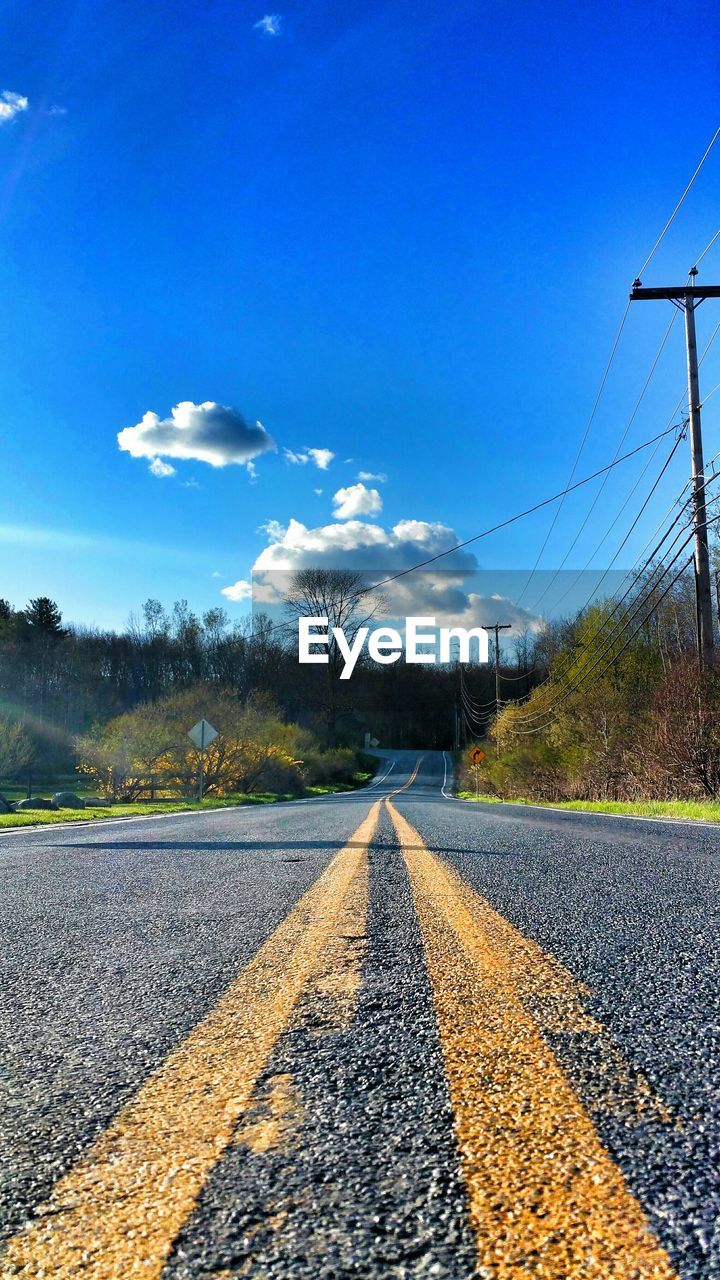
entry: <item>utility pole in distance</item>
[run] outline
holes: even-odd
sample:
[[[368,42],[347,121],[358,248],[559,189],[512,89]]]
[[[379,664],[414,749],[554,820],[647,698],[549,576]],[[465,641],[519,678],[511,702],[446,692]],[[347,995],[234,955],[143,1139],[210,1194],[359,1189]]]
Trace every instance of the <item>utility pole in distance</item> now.
[[[698,286],[693,283],[671,288],[643,288],[639,280],[634,280],[630,300],[667,300],[684,312],[687,360],[690,435],[693,495],[693,514],[695,534],[695,574],[698,629],[698,654],[701,667],[711,666],[714,661],[713,617],[705,493],[705,482],[701,424],[701,402],[700,398],[695,318],[696,307],[707,298],[720,298],[720,286]],[[693,282],[698,274],[695,266],[689,274]]]
[[[507,629],[511,629],[513,624],[501,624],[497,623],[491,624],[480,624],[485,631],[494,631],[495,635],[494,661],[495,677],[495,710],[497,715],[500,708],[500,668],[499,631]]]

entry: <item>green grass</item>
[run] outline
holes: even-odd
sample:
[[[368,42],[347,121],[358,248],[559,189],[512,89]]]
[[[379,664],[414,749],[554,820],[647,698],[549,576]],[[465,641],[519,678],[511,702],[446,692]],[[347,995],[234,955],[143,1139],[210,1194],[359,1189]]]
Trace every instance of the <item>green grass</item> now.
[[[490,803],[502,803],[524,805],[533,805],[571,810],[648,817],[665,817],[701,820],[720,823],[720,801],[590,801],[579,800],[569,801],[532,801],[524,798],[506,799],[490,795],[481,795],[477,797],[472,792],[462,791],[457,794],[462,799]]]
[[[201,803],[189,800],[121,803],[105,807],[59,810],[31,810],[8,814],[0,814],[0,829],[70,822],[78,822],[100,819],[186,812],[253,805],[264,805],[297,799],[352,791],[366,784],[371,774],[357,773],[354,784],[332,784],[308,787],[302,794],[269,792],[261,793],[241,793],[221,798],[206,797]],[[22,795],[11,795],[7,789],[3,794],[9,799],[22,799]]]

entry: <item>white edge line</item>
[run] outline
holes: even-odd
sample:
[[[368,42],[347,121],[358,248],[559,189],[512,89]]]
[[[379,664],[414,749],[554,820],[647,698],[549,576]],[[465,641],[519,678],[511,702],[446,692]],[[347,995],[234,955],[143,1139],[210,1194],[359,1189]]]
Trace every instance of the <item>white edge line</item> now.
[[[300,797],[294,800],[279,801],[269,804],[250,804],[219,806],[205,809],[165,812],[147,815],[128,815],[110,818],[92,818],[68,822],[25,824],[0,828],[0,841],[5,837],[23,834],[28,835],[54,831],[64,831],[94,827],[106,828],[110,826],[137,822],[206,816],[214,814],[243,812],[247,814],[259,810],[276,810],[283,807],[334,799],[342,799],[364,795],[372,784],[347,792],[331,793],[321,796]],[[395,766],[393,762],[384,777]]]
[[[394,767],[396,762],[393,760],[390,764],[389,768],[386,771],[381,777],[373,779],[373,781],[369,784],[367,789],[377,785],[383,781],[387,778]]]
[[[446,791],[447,774],[448,768],[448,756],[447,751],[443,750],[444,768],[444,774],[441,792],[444,798],[450,799],[454,799],[453,795],[448,795]]]

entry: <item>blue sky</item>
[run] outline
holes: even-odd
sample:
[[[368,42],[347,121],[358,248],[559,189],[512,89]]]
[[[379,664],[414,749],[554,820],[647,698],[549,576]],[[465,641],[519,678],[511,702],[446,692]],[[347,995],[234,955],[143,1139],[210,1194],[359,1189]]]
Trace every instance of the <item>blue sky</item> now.
[[[282,3],[270,10],[249,2],[29,2],[0,17],[0,388],[3,412],[0,593],[20,607],[30,595],[51,594],[74,621],[119,626],[149,596],[242,614],[248,603],[221,595],[260,563],[291,562],[368,545],[368,564],[401,565],[496,522],[564,485],[633,280],[718,124],[718,14],[711,4],[429,3]],[[663,304],[634,304],[580,467],[582,475],[612,458],[671,314]],[[645,275],[645,283],[676,283],[720,226],[720,142]],[[626,441],[629,448],[666,426],[683,388],[682,332],[677,324]],[[549,525],[547,511],[474,548],[483,568],[519,569],[532,564]],[[646,459],[614,473],[567,564],[582,568],[626,497]],[[687,449],[681,448],[622,558],[629,564],[687,477]],[[592,490],[564,506],[542,564],[559,564],[586,513]],[[663,458],[660,453],[621,521],[593,563],[608,560]],[[720,392],[705,408],[706,455],[720,450]],[[720,381],[720,339],[702,367],[705,391]],[[720,307],[710,302],[698,317],[701,346],[720,319]],[[720,241],[703,261],[701,280],[720,279]]]

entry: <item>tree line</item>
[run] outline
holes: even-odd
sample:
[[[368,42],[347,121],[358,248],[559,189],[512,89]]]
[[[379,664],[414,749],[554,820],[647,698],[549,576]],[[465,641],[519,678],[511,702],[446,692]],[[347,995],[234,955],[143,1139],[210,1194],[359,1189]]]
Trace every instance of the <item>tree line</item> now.
[[[495,707],[494,672],[487,666],[377,664],[362,658],[349,681],[340,681],[338,655],[332,644],[326,667],[298,664],[294,621],[303,613],[341,619],[348,634],[374,614],[378,604],[358,574],[312,570],[298,572],[287,594],[285,626],[260,615],[234,623],[221,607],[198,615],[182,600],[169,609],[150,599],[120,632],[65,624],[54,601],[37,597],[20,610],[0,601],[0,779],[32,765],[39,770],[68,770],[80,763],[115,769],[117,786],[124,769],[120,745],[133,728],[148,774],[157,762],[179,774],[192,768],[177,744],[192,722],[212,707],[231,724],[235,744],[246,742],[252,725],[257,759],[273,745],[276,777],[298,786],[311,776],[301,763],[306,756],[322,774],[318,753],[360,749],[368,735],[393,748],[443,749],[483,742],[488,756],[482,768],[482,787],[499,795],[557,799],[713,797],[720,793],[720,677],[716,670],[701,672],[697,662],[694,581],[691,567],[668,580],[662,564],[650,567],[621,599],[596,602],[573,617],[530,630],[505,647],[501,669],[501,706]],[[253,752],[237,750],[219,769],[217,787],[249,785]],[[157,750],[143,737],[160,718],[166,726]],[[115,762],[99,758],[113,739],[117,750]]]

